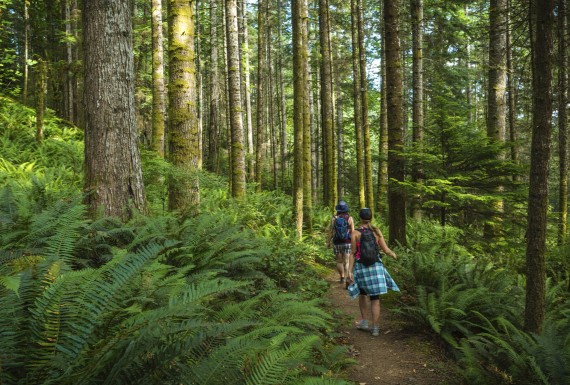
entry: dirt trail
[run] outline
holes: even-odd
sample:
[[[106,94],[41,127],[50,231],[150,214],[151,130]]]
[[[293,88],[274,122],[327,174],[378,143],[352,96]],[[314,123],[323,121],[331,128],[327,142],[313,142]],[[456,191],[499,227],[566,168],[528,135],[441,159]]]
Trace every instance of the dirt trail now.
[[[386,303],[391,301],[383,301],[381,310],[380,333],[379,337],[372,337],[370,333],[358,330],[354,326],[355,320],[359,319],[358,299],[351,300],[343,285],[339,284],[337,275],[331,275],[329,279],[330,285],[329,294],[336,316],[343,318],[340,342],[348,346],[350,353],[358,363],[350,369],[349,379],[357,384],[377,385],[458,385],[462,383],[454,372],[455,364],[448,358],[430,341],[426,337],[407,330],[403,321],[399,319],[397,314],[390,312],[389,307],[396,305]]]

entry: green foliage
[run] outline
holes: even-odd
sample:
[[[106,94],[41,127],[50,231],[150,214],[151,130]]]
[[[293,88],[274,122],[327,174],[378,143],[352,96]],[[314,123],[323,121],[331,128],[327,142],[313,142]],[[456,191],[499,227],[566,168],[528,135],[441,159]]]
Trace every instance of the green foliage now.
[[[547,282],[547,321],[541,335],[530,335],[522,331],[524,300],[524,277],[502,267],[484,255],[472,256],[458,243],[462,237],[461,231],[448,227],[443,228],[425,221],[413,225],[410,234],[415,241],[412,249],[399,251],[400,261],[394,272],[402,279],[399,283],[403,293],[402,306],[398,311],[420,329],[429,330],[441,339],[464,368],[466,380],[474,384],[565,384],[569,381],[570,338],[570,325],[568,321],[570,313],[570,295],[567,290],[568,282],[564,279],[557,281],[551,278]]]
[[[30,131],[33,127],[25,109],[12,105],[14,116],[2,130],[8,158],[0,159],[0,359],[0,383],[5,384],[241,384],[286,383],[346,384],[335,377],[348,365],[344,348],[332,345],[325,333],[331,329],[332,321],[317,294],[327,286],[314,272],[319,248],[297,241],[286,228],[291,224],[289,201],[280,194],[252,194],[250,200],[237,202],[227,196],[227,184],[209,174],[200,175],[204,199],[196,217],[178,218],[162,212],[168,175],[178,172],[163,161],[149,154],[144,154],[145,180],[154,216],[137,216],[124,225],[113,218],[88,219],[79,189],[81,173],[75,169],[77,161],[66,146],[78,137],[65,136],[74,130],[60,129],[49,133],[44,144],[38,146],[31,135],[14,136],[14,130]],[[21,153],[28,154],[31,161],[21,162]],[[62,144],[46,144],[57,136]]]

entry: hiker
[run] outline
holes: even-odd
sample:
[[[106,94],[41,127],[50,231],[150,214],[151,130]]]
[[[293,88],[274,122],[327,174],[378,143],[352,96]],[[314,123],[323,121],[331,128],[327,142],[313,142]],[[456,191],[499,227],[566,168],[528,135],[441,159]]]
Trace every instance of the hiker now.
[[[397,260],[397,255],[388,247],[379,228],[371,225],[372,213],[369,208],[363,208],[359,213],[361,224],[352,234],[351,241],[351,252],[349,260],[349,282],[355,282],[360,292],[359,303],[361,318],[357,323],[357,328],[363,330],[370,330],[373,336],[379,336],[380,304],[380,295],[386,294],[388,290],[399,291],[398,287],[384,266],[378,246],[386,254]],[[366,296],[369,296],[372,316],[372,325],[370,329],[367,317],[367,303]]]
[[[332,241],[333,251],[336,257],[337,265],[337,270],[339,274],[339,282],[344,283],[345,279],[348,275],[349,262],[348,261],[351,250],[351,236],[354,231],[354,220],[349,214],[349,208],[347,203],[341,200],[335,208],[336,212],[331,221],[326,241],[327,248],[330,248]]]

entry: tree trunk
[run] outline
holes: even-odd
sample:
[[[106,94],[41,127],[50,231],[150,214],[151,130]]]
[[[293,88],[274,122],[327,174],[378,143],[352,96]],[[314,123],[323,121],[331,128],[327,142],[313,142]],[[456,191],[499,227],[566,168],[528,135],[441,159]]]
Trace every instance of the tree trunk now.
[[[405,158],[399,153],[403,150],[404,140],[403,101],[402,81],[403,75],[399,34],[400,13],[400,0],[384,0],[384,10],[386,58],[386,81],[387,93],[388,121],[388,173],[389,181],[388,192],[389,214],[389,239],[392,244],[406,245],[406,200],[405,193],[395,183],[403,182],[405,177]]]
[[[24,0],[23,4],[24,6],[24,47],[23,70],[23,81],[22,98],[22,102],[25,106],[27,103],[28,90],[29,78],[29,67],[28,63],[29,59],[30,37],[30,29],[31,29],[29,16],[29,12],[30,0]]]
[[[360,72],[360,68],[358,48],[358,15],[357,0],[351,0],[351,21],[352,43],[352,58],[353,80],[354,114],[356,152],[356,163],[358,191],[359,208],[366,207],[365,185],[364,176],[364,163],[362,129],[362,118]]]
[[[152,54],[152,81],[153,85],[152,92],[153,99],[152,104],[152,149],[158,153],[162,157],[164,157],[165,149],[165,117],[166,113],[165,96],[164,61],[163,35],[162,14],[162,0],[152,0],[152,43],[153,47]]]
[[[285,183],[288,170],[287,155],[287,127],[286,108],[285,85],[283,73],[283,62],[282,58],[283,54],[282,43],[282,18],[281,14],[282,6],[281,0],[278,0],[278,77],[279,85],[280,125],[280,154],[281,176],[281,185],[284,190],[285,188]]]
[[[195,54],[196,78],[197,99],[196,101],[197,109],[198,131],[198,169],[203,170],[203,156],[204,152],[203,135],[203,88],[202,73],[200,51],[200,38],[194,39],[195,43],[194,50],[197,54]],[[200,18],[198,17],[199,13],[199,0],[194,0],[196,19],[196,36],[201,36],[201,26],[199,22]]]
[[[36,91],[35,89],[36,97],[36,140],[39,144],[43,141],[44,119],[46,107],[47,79],[48,67],[48,63],[42,59],[39,59],[36,69]]]
[[[302,55],[304,59],[301,62],[301,66],[304,88],[305,86],[303,101],[303,133],[304,137],[303,142],[303,180],[304,184],[303,191],[304,195],[303,202],[304,209],[303,220],[309,234],[312,233],[312,177],[311,126],[311,105],[310,100],[311,82],[309,72],[309,56],[308,43],[309,25],[308,4],[307,0],[301,0],[300,17],[302,24],[302,33],[301,37],[302,41]]]
[[[364,167],[363,171],[365,192],[365,205],[373,211],[375,210],[374,199],[374,193],[372,173],[372,160],[371,153],[370,132],[368,114],[368,83],[366,67],[366,55],[364,43],[364,30],[363,9],[362,0],[357,0],[357,13],[358,41],[359,66],[360,82],[360,98],[362,135]]]
[[[531,158],[529,188],[528,213],[528,224],[526,241],[526,274],[527,278],[524,329],[528,332],[541,333],[545,315],[545,285],[546,275],[545,262],[548,195],[548,180],[552,124],[552,83],[553,39],[552,35],[554,0],[534,0],[531,5],[530,22],[533,77],[532,130]]]
[[[567,114],[568,92],[568,75],[567,71],[568,59],[567,51],[568,47],[568,41],[567,36],[568,32],[566,15],[567,11],[566,0],[558,0],[558,103],[558,121],[559,141],[558,145],[559,159],[559,208],[560,212],[558,230],[558,245],[566,244],[567,232],[568,198],[568,129]]]
[[[210,9],[210,47],[209,102],[208,139],[208,155],[207,168],[212,172],[219,173],[219,140],[220,134],[219,117],[220,111],[219,107],[220,97],[220,92],[218,62],[218,36],[217,32],[218,28],[218,7],[216,1],[212,1]]]
[[[512,46],[510,14],[511,12],[511,1],[508,0],[507,19],[507,65],[508,109],[508,119],[509,135],[511,160],[515,165],[519,163],[519,151],[518,138],[516,124],[516,107],[514,71],[512,60]],[[519,174],[513,172],[512,180],[517,183],[521,178]]]
[[[343,136],[344,128],[344,121],[342,97],[340,90],[337,95],[337,105],[336,112],[337,116],[336,133],[336,164],[337,194],[335,198],[335,202],[341,199],[344,195],[345,189],[342,175],[344,170],[343,168],[344,152],[344,134]]]
[[[65,58],[64,87],[64,116],[68,121],[73,122],[75,121],[74,105],[75,93],[75,88],[73,82],[74,75],[73,66],[73,44],[71,38],[73,36],[72,25],[72,20],[73,20],[71,0],[65,0],[62,5],[64,9],[65,29],[65,34],[67,38],[65,45]]]
[[[333,101],[331,52],[330,35],[329,0],[319,0],[319,33],[321,56],[320,68],[321,108],[321,120],[324,143],[323,144],[323,204],[327,207],[333,209],[336,203],[334,199],[336,187],[334,184],[334,175],[335,169],[334,158],[334,120]]]
[[[129,1],[125,0],[110,2],[102,0],[92,0],[84,4],[83,20],[85,53],[84,62],[84,100],[86,116],[85,139],[85,182],[86,202],[93,217],[99,212],[108,216],[116,216],[126,219],[132,216],[134,210],[145,211],[144,189],[138,145],[135,115],[134,86],[134,70],[132,28]]]
[[[174,166],[178,167],[189,174],[171,180],[169,188],[169,209],[181,211],[183,213],[194,214],[199,200],[199,185],[197,176],[199,157],[199,140],[198,121],[196,101],[196,72],[194,56],[194,10],[192,1],[180,0],[168,0],[169,50],[169,83],[168,87],[169,107],[169,159]]]
[[[242,31],[241,35],[243,40],[242,55],[242,70],[244,95],[247,138],[248,170],[248,178],[251,182],[255,177],[255,164],[254,147],[253,134],[252,111],[251,101],[250,70],[249,47],[248,21],[247,14],[247,8],[244,0],[242,3],[241,27]]]
[[[265,66],[264,59],[265,54],[264,31],[264,2],[269,0],[260,0],[258,4],[258,62],[257,75],[256,108],[257,112],[256,121],[257,121],[256,134],[257,139],[255,156],[256,160],[255,165],[255,173],[256,191],[262,191],[262,179],[264,158],[263,153],[264,150],[263,145],[265,140],[264,111],[265,106],[264,101],[264,84],[263,75]]]
[[[487,115],[487,137],[491,143],[504,143],[506,130],[506,69],[507,65],[506,61],[507,11],[507,0],[490,0],[489,52],[488,92]],[[502,214],[504,210],[502,200],[496,200],[492,205],[491,209],[493,213],[491,217],[485,226],[485,236],[488,241],[496,240],[500,235],[501,230]],[[504,190],[500,184],[494,191],[499,194]],[[498,161],[504,158],[502,154],[498,154]]]
[[[386,75],[386,65],[385,32],[384,24],[380,27],[381,47],[381,60],[380,69],[381,73],[380,94],[380,116],[379,139],[379,157],[377,199],[378,212],[385,218],[388,212],[387,205],[388,177],[388,122],[387,117],[388,113],[387,104]],[[382,10],[382,14],[386,11]]]
[[[244,143],[242,115],[241,87],[239,65],[239,52],[237,0],[226,0],[226,21],[227,35],[228,57],[228,70],[229,106],[231,138],[232,172],[231,176],[232,180],[232,196],[237,197],[245,196],[246,178]]]
[[[412,131],[413,142],[417,151],[421,154],[423,145],[423,130],[424,126],[423,105],[423,0],[412,0],[411,5],[412,28],[413,74],[412,84],[413,90],[412,127]],[[418,221],[422,220],[421,199],[421,194],[416,194],[412,199],[412,205],[411,209],[413,218]],[[416,160],[412,166],[412,182],[419,184],[421,181],[422,169]]]
[[[306,9],[306,0],[292,0],[291,4],[293,43],[293,82],[294,92],[293,109],[294,131],[294,187],[293,185],[294,211],[297,235],[298,239],[302,239],[303,225],[304,176],[304,162],[303,158],[304,152],[304,138],[305,126],[304,113],[306,92],[305,73],[308,51],[303,36],[303,25],[306,21],[303,10]]]

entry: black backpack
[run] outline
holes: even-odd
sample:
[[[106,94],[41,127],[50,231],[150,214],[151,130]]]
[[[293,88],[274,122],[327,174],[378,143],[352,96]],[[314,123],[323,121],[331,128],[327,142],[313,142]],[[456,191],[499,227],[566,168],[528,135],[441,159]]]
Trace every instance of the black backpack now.
[[[344,215],[340,215],[335,217],[334,222],[334,231],[333,241],[345,241],[350,239],[348,220]]]
[[[379,260],[379,249],[378,245],[377,240],[372,230],[366,227],[362,227],[357,230],[361,232],[360,243],[360,256],[359,263],[361,263],[365,266],[370,266]]]

